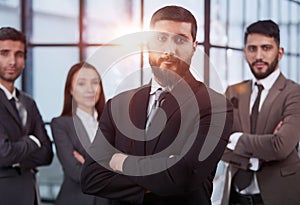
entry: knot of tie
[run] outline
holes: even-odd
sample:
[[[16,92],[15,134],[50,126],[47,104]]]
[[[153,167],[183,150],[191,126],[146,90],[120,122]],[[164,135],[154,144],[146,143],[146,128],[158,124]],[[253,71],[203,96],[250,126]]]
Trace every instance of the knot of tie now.
[[[259,83],[255,82],[255,86],[259,87],[258,88],[258,91],[261,93],[264,88],[265,87],[261,84],[257,84]]]
[[[155,96],[154,105],[156,107],[160,107],[162,103],[166,97],[166,96],[169,92],[168,91],[164,91],[160,88],[155,92]]]

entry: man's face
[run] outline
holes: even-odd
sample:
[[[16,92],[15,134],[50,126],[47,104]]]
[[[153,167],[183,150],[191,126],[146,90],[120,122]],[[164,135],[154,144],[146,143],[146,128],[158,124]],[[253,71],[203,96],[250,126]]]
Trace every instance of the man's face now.
[[[247,38],[247,41],[245,46],[244,53],[246,60],[248,63],[250,67],[251,71],[256,78],[257,79],[263,79],[270,75],[273,72],[278,69],[278,63],[281,59],[284,52],[283,48],[278,48],[278,46],[275,41],[273,37],[269,37],[261,34],[249,34]]]
[[[0,40],[0,83],[14,83],[14,82],[21,74],[24,68],[25,62],[25,44],[20,41],[5,40],[3,41]]]
[[[194,43],[191,33],[191,23],[171,21],[169,20],[160,20],[162,21],[157,21],[152,29],[155,31],[152,36],[148,44],[149,54],[149,62],[153,71],[155,77],[159,83],[163,86],[174,85],[178,81],[178,77],[183,77],[188,70],[191,62],[191,60],[197,45],[196,40]]]

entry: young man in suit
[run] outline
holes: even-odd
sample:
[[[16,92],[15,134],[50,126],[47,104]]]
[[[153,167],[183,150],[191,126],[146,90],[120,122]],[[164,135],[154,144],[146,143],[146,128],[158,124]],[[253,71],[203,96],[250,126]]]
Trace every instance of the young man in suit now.
[[[232,102],[234,109],[234,117],[233,132],[230,137],[229,143],[222,159],[229,164],[226,176],[225,187],[222,204],[257,204],[274,205],[289,204],[293,205],[300,204],[300,199],[299,195],[300,191],[300,162],[297,150],[298,143],[300,139],[300,86],[294,82],[285,78],[283,74],[279,71],[278,63],[282,58],[284,50],[280,45],[280,32],[277,24],[270,20],[266,20],[256,22],[247,27],[244,38],[244,55],[254,77],[252,80],[248,80],[228,87],[226,95]]]
[[[33,99],[23,92],[14,87],[14,82],[21,74],[25,66],[26,52],[26,38],[22,33],[11,27],[0,28],[0,194],[1,204],[20,205],[36,205],[40,203],[38,193],[36,181],[37,166],[47,165],[51,163],[53,155],[51,142],[44,127],[43,121],[36,105]]]
[[[217,93],[195,79],[189,69],[192,58],[197,46],[196,36],[197,24],[193,15],[186,9],[176,6],[166,6],[155,12],[151,20],[152,35],[148,43],[149,53],[149,60],[153,73],[153,77],[150,84],[139,88],[127,91],[118,95],[107,102],[99,124],[100,128],[94,142],[88,151],[92,158],[87,157],[82,170],[81,185],[85,193],[111,198],[116,198],[129,204],[159,205],[196,204],[209,205],[212,191],[212,181],[214,177],[217,164],[221,157],[226,146],[232,123],[232,108],[224,96]]]

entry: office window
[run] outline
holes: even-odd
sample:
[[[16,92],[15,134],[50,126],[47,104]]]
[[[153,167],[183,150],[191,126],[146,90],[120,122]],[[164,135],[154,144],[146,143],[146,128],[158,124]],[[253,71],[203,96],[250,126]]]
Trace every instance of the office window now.
[[[214,45],[225,46],[228,44],[228,39],[226,22],[228,21],[228,14],[227,10],[228,4],[223,0],[212,0],[211,3],[211,8],[210,35],[210,43]]]
[[[228,26],[228,46],[232,47],[236,47],[239,48],[243,46],[243,34],[244,30],[243,26],[243,11],[244,13],[243,6],[244,6],[243,1],[237,0],[230,0],[229,8],[228,13],[229,11]]]
[[[67,0],[63,1],[57,0],[45,1],[37,0],[33,0],[33,31],[32,42],[35,43],[77,43],[79,38],[78,16],[79,12],[79,6],[78,1]]]
[[[83,24],[84,22],[85,31],[83,34],[83,40],[88,43],[107,43],[112,40],[126,34],[139,31],[140,29],[140,1],[122,0],[113,0],[107,1],[103,5],[103,1],[95,0],[89,0],[85,2],[86,9]]]
[[[62,110],[64,92],[64,86],[68,70],[74,64],[78,61],[78,48],[60,47],[35,47],[33,50],[33,68],[34,66],[33,75],[33,95],[43,116],[43,118],[46,122],[50,122],[53,117],[59,116]]]
[[[6,26],[14,27],[15,28],[20,29],[20,4],[19,0],[9,0],[11,1],[6,0],[2,0],[1,2],[0,0],[0,23],[1,27]]]

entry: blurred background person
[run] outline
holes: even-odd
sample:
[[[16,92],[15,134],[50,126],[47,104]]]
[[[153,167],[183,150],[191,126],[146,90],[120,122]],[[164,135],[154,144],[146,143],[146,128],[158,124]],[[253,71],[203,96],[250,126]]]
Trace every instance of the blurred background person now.
[[[59,193],[55,203],[57,205],[65,205],[69,204],[76,205],[109,205],[113,204],[112,200],[88,195],[82,193],[80,185],[80,176],[82,164],[84,163],[86,153],[85,146],[89,146],[94,139],[98,126],[98,122],[103,110],[105,102],[105,97],[100,76],[95,67],[85,62],[81,62],[72,66],[68,73],[65,85],[64,94],[64,101],[62,113],[59,117],[53,119],[51,123],[51,128],[57,152],[58,158],[62,166],[64,174],[64,179]]]
[[[226,95],[232,102],[234,109],[233,133],[231,134],[230,139],[222,159],[229,164],[228,171],[226,174],[225,187],[222,204],[241,205],[277,205],[286,204],[293,205],[300,204],[300,199],[299,195],[300,191],[300,159],[298,155],[297,148],[300,137],[300,129],[299,125],[300,119],[300,86],[296,83],[284,76],[279,68],[279,62],[282,58],[284,54],[284,50],[280,43],[280,33],[279,26],[271,20],[262,20],[253,23],[246,28],[244,39],[244,55],[247,62],[253,75],[253,78],[228,87]]]
[[[29,95],[15,87],[15,82],[22,73],[25,67],[26,54],[27,50],[26,39],[25,35],[12,27],[4,27],[0,29],[0,194],[0,204],[19,205],[36,205],[40,202],[36,179],[37,166],[48,165],[52,162],[53,155],[51,142],[45,129],[42,118],[35,102]]]

